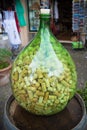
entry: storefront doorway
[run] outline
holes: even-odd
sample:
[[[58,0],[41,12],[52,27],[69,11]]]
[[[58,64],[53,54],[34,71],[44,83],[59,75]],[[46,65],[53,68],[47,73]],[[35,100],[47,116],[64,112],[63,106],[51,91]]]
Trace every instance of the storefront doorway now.
[[[57,21],[57,23],[56,21],[55,24],[56,28],[54,29],[57,29],[53,31],[55,32],[56,30],[55,36],[56,34],[56,37],[60,40],[70,40],[71,39],[72,29],[72,0],[66,0],[68,1],[62,0],[57,0],[57,4],[58,8],[59,17]],[[54,20],[55,21],[55,18]]]
[[[10,10],[14,10],[14,1],[16,0],[0,0],[0,11],[12,9]]]

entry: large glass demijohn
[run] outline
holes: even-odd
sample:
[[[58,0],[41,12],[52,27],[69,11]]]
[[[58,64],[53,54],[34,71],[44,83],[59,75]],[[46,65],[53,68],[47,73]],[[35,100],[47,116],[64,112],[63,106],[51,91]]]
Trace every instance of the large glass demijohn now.
[[[13,64],[11,75],[11,79],[12,91],[15,98],[20,105],[28,111],[34,114],[39,115],[52,115],[57,113],[61,111],[65,108],[67,104],[74,95],[76,91],[77,76],[76,71],[75,65],[70,55],[66,49],[61,44],[52,33],[50,30],[50,10],[48,9],[41,9],[40,18],[40,26],[38,31],[36,35],[30,43],[22,50],[14,61]]]

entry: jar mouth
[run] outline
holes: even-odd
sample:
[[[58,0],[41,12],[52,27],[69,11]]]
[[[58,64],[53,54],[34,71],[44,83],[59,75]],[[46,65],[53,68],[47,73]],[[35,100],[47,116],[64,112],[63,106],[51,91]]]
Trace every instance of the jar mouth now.
[[[40,14],[40,18],[50,18],[52,16],[49,14]]]

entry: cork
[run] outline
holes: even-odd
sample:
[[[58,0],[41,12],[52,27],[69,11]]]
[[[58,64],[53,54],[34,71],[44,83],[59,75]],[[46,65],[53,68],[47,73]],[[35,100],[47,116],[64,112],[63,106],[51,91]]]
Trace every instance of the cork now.
[[[40,9],[41,14],[50,14],[50,9]]]

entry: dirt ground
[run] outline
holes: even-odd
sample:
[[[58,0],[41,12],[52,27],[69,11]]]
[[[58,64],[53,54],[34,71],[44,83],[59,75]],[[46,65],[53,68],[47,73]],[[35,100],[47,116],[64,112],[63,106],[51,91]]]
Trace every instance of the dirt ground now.
[[[87,80],[87,49],[83,50],[73,50],[71,46],[72,45],[67,44],[63,44],[66,49],[70,52],[70,54],[72,57],[76,65],[77,74],[78,76],[78,80],[77,87],[81,88],[84,87]],[[10,84],[8,84],[5,86],[0,87],[0,130],[4,130],[3,127],[3,115],[5,102],[7,99],[12,93]]]

